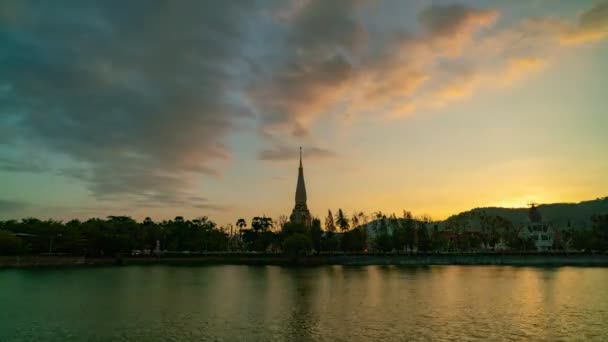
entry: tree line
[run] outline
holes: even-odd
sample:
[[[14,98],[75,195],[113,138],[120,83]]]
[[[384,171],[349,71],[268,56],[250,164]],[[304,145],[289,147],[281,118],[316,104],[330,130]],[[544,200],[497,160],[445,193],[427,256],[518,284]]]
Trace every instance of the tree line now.
[[[369,216],[361,211],[347,216],[341,208],[334,213],[330,209],[322,224],[320,219],[315,218],[309,227],[290,222],[283,216],[276,221],[267,216],[256,216],[249,222],[241,218],[232,225],[221,227],[205,216],[189,221],[178,215],[175,219],[156,222],[146,217],[141,223],[127,216],[110,216],[104,219],[94,218],[85,221],[73,220],[66,222],[29,218],[21,220],[0,221],[0,255],[60,253],[95,257],[129,255],[136,251],[151,251],[157,248],[163,251],[188,252],[221,252],[228,251],[283,252],[294,255],[310,253],[343,252],[351,253],[374,252],[398,252],[402,253],[427,252],[476,252],[484,250],[492,250],[500,243],[508,249],[522,251],[535,249],[533,241],[523,238],[513,223],[499,216],[481,216],[481,230],[473,232],[457,222],[446,221],[442,229],[427,216],[416,217],[404,210],[402,217],[376,212]],[[595,215],[593,219],[593,229],[564,230],[555,243],[554,249],[564,249],[566,244],[572,249],[592,251],[608,251],[608,215]]]

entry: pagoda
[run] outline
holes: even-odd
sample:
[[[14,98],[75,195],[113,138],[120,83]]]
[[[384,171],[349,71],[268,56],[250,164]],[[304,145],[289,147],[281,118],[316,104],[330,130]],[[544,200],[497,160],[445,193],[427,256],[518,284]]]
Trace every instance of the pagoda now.
[[[311,227],[312,218],[310,213],[307,207],[307,197],[302,164],[302,149],[300,146],[300,161],[299,166],[297,183],[295,197],[295,205],[290,216],[290,220],[292,223],[301,224],[307,227]]]

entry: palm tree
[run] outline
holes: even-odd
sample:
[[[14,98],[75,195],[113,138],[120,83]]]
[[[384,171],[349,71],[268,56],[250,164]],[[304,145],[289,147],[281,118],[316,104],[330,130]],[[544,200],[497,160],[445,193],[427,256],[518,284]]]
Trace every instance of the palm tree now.
[[[341,231],[347,231],[350,225],[348,219],[341,209],[339,209],[337,214],[336,217],[335,222],[338,227],[340,227]]]
[[[247,224],[245,220],[246,219],[240,218],[236,221],[236,226],[239,227],[239,237],[243,237],[242,236],[243,229],[247,227]]]
[[[272,230],[274,223],[272,219],[272,218],[264,216],[263,216],[261,220],[263,229],[264,232],[270,230],[268,229]]]

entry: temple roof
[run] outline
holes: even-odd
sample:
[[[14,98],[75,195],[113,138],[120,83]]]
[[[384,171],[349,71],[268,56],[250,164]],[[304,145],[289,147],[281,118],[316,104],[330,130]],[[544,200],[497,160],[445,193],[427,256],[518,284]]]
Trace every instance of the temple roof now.
[[[306,204],[307,198],[304,177],[302,163],[302,150],[300,146],[300,162],[298,176],[295,198],[296,205],[297,204]]]

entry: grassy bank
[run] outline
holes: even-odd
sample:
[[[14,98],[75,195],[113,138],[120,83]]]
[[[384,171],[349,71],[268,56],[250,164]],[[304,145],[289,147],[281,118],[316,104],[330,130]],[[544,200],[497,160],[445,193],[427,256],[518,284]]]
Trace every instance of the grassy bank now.
[[[524,266],[608,266],[608,254],[539,254],[535,253],[525,254],[509,254],[491,253],[461,254],[457,253],[443,254],[419,254],[409,255],[387,254],[341,254],[308,256],[295,259],[279,254],[229,254],[209,254],[194,256],[172,256],[159,259],[142,257],[112,258],[91,258],[67,256],[0,256],[0,268],[18,268],[80,266],[111,265],[152,265],[156,264],[177,265],[197,265],[220,264],[251,265],[392,265],[417,266],[438,265],[501,265]]]

